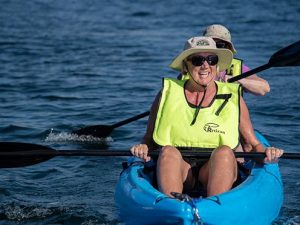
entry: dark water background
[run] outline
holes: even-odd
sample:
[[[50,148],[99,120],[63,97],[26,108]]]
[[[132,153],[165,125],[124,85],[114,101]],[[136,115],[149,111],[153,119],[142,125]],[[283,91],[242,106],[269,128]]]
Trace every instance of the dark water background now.
[[[116,129],[107,140],[107,145],[103,146],[103,140],[81,140],[69,134],[73,129],[94,124],[112,124],[148,110],[153,99],[161,84],[161,77],[166,76],[174,77],[178,75],[167,67],[174,56],[181,50],[186,39],[201,33],[205,26],[214,23],[222,23],[230,28],[235,46],[238,50],[237,56],[244,59],[247,65],[254,68],[266,63],[271,55],[279,49],[300,39],[300,0],[231,1],[217,0],[208,1],[184,0],[163,1],[159,0],[108,0],[33,0],[29,1],[17,0],[0,0],[0,136],[3,141],[25,142],[41,144],[57,149],[98,149],[125,150],[140,140],[145,130],[146,118]],[[126,158],[118,157],[57,157],[46,162],[29,167],[0,170],[0,224],[10,225],[23,224],[71,224],[94,225],[120,224],[115,214],[114,189],[121,168],[120,163]],[[291,152],[299,152],[300,111],[300,67],[272,68],[259,74],[270,82],[271,92],[264,97],[246,96],[255,128],[263,132],[272,144]],[[274,224],[300,224],[300,160],[281,160],[280,164],[285,188],[285,199],[280,216]]]

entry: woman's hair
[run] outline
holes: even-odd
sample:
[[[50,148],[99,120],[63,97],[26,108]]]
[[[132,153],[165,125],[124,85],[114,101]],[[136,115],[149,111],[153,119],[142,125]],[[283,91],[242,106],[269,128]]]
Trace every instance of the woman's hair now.
[[[188,68],[186,63],[186,59],[182,61],[181,74],[184,75],[188,74]]]
[[[219,65],[217,65],[216,70],[216,77],[219,73]]]

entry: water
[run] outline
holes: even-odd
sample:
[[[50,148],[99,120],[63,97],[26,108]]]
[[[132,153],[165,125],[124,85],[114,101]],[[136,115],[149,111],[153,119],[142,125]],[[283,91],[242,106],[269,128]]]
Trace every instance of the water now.
[[[80,1],[76,0],[34,0],[30,1],[12,0],[0,0],[0,104],[0,132],[2,141],[27,142],[45,145],[57,149],[97,149],[126,150],[135,143],[139,142],[145,129],[147,119],[142,119],[116,129],[107,140],[87,139],[79,139],[69,134],[72,130],[89,125],[102,124],[109,125],[138,114],[148,110],[154,97],[161,86],[161,78],[165,76],[175,77],[177,74],[167,67],[175,55],[181,50],[186,39],[199,34],[206,25],[213,23],[223,23],[231,29],[238,57],[245,59],[247,65],[254,68],[266,63],[271,55],[279,49],[300,39],[300,4],[299,0],[231,1],[215,0],[211,1],[179,0],[170,1],[150,0],[146,1],[118,0],[105,1],[97,0]],[[28,167],[0,170],[0,224],[10,225],[21,224],[80,224],[84,225],[105,224],[120,224],[117,218],[113,199],[115,186],[121,168],[120,163],[126,159],[122,157],[57,157],[46,162]],[[259,73],[270,82],[271,93],[264,97],[246,96],[255,128],[263,132],[272,144],[291,152],[299,151],[300,116],[299,111],[300,96],[298,92],[300,69],[296,67],[272,69]],[[280,164],[285,188],[285,199],[280,216],[273,224],[300,224],[300,203],[299,160],[281,160]]]

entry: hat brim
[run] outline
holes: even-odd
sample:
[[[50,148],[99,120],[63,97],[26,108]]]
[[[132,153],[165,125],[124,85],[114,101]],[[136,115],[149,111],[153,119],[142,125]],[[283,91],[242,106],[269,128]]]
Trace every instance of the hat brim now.
[[[182,70],[182,64],[183,60],[187,58],[189,56],[196,53],[206,52],[213,53],[217,55],[218,55],[219,60],[217,65],[219,66],[219,70],[220,72],[225,70],[228,69],[231,64],[231,60],[232,62],[233,55],[231,51],[227,49],[212,49],[196,48],[192,48],[194,49],[189,49],[182,52],[176,57],[175,58],[169,66],[171,68],[180,71]]]

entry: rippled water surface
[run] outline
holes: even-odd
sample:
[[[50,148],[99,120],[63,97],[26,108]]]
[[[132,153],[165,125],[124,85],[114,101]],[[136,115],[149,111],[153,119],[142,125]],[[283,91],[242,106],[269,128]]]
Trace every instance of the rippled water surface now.
[[[223,23],[231,29],[235,46],[238,50],[237,56],[244,59],[249,67],[254,68],[268,62],[270,56],[281,48],[300,39],[300,2],[296,0],[211,1],[179,0],[169,1],[151,0],[147,1],[117,0],[105,1],[97,0],[50,0],[0,0],[0,122],[0,133],[2,141],[25,142],[45,145],[57,149],[75,150],[94,149],[126,150],[141,139],[146,125],[146,118],[115,129],[108,139],[79,138],[71,134],[72,130],[89,125],[103,124],[107,126],[148,110],[154,97],[161,85],[161,78],[165,76],[174,77],[178,75],[169,69],[168,65],[174,56],[181,50],[186,39],[201,33],[205,26],[212,23]],[[84,225],[105,224],[119,224],[114,203],[114,190],[124,157],[57,157],[43,163],[27,167],[0,170],[0,224],[10,225],[21,224],[80,224]],[[299,66],[288,68],[271,68],[259,74],[270,82],[271,92],[264,97],[245,95],[255,127],[264,133],[272,145],[278,146],[290,152],[299,152],[300,122]],[[280,216],[273,224],[300,224],[300,160],[281,160],[280,164],[285,188],[285,199]]]

